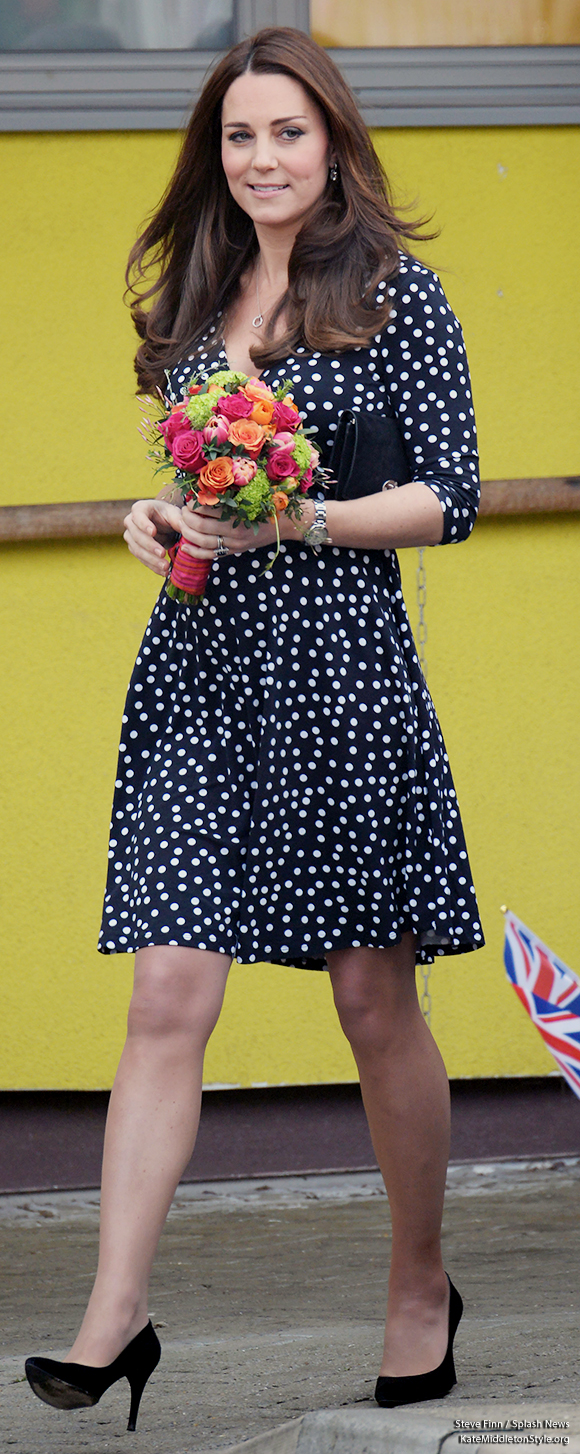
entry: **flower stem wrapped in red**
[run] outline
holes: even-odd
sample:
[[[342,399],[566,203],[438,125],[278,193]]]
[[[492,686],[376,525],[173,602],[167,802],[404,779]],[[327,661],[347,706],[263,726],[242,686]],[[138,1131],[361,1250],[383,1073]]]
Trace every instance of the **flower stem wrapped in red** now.
[[[325,486],[325,472],[319,467],[319,456],[303,426],[287,380],[275,392],[260,380],[226,369],[192,381],[179,404],[164,403],[164,414],[152,426],[148,419],[150,455],[158,470],[177,469],[174,482],[182,494],[184,506],[193,509],[220,505],[219,519],[256,531],[263,522],[275,521],[278,546],[266,569],[271,567],[278,553],[280,537],[277,517],[283,512],[296,520],[301,518],[304,494],[313,486]],[[173,565],[166,586],[169,595],[187,605],[198,603],[204,595],[211,564],[184,551],[182,538],[169,553]]]

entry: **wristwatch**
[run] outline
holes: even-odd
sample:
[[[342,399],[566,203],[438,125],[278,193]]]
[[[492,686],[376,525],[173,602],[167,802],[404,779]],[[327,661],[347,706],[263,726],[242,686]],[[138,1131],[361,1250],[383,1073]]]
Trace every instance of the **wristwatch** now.
[[[304,535],[304,540],[315,549],[319,549],[324,544],[333,544],[327,530],[326,515],[326,501],[319,501],[315,503],[315,510],[314,521]]]

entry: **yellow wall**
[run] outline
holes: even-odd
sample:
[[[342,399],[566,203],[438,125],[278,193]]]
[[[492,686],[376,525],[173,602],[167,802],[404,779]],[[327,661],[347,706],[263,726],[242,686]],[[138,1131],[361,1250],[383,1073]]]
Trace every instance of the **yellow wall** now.
[[[119,722],[125,685],[158,583],[127,556],[121,541],[93,541],[5,547],[1,585],[4,793],[7,803],[3,880],[3,1087],[97,1087],[110,1085],[122,1039],[131,968],[130,957],[100,958],[95,952]],[[437,962],[432,973],[433,1025],[451,1075],[547,1074],[554,1066],[503,977],[499,904],[506,901],[578,971],[578,787],[580,518],[482,521],[467,546],[428,553],[429,677],[454,769],[489,944],[479,954]],[[162,190],[177,147],[173,134],[129,134],[3,136],[0,146],[3,194],[13,230],[6,244],[10,318],[2,318],[7,399],[2,503],[109,498],[149,492],[132,391],[131,330],[119,298],[123,264],[136,227]],[[386,131],[375,138],[401,197],[418,197],[422,210],[434,211],[443,236],[426,250],[464,324],[472,366],[485,477],[580,473],[574,320],[578,289],[578,134],[574,129]],[[256,965],[233,969],[223,1017],[210,1045],[205,1077],[210,1084],[244,1084],[353,1079],[354,1065],[330,1007],[328,976]],[[415,553],[406,552],[402,566],[413,620]]]

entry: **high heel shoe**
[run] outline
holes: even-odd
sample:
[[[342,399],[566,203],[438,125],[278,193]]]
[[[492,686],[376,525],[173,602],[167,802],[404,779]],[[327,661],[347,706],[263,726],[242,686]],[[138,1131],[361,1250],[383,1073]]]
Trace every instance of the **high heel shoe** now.
[[[422,1374],[399,1377],[383,1376],[378,1377],[375,1390],[375,1398],[380,1407],[389,1408],[434,1398],[440,1398],[448,1394],[457,1381],[453,1355],[453,1340],[463,1312],[463,1303],[460,1295],[447,1275],[450,1289],[448,1337],[448,1342],[445,1355],[439,1366],[432,1370]]]
[[[125,1376],[130,1384],[131,1396],[128,1431],[135,1431],[141,1397],[148,1379],[158,1364],[161,1353],[161,1346],[150,1320],[143,1330],[137,1334],[112,1363],[103,1367],[98,1367],[37,1357],[27,1359],[25,1365],[26,1376],[33,1391],[42,1400],[57,1409],[70,1409],[96,1405],[107,1388]]]

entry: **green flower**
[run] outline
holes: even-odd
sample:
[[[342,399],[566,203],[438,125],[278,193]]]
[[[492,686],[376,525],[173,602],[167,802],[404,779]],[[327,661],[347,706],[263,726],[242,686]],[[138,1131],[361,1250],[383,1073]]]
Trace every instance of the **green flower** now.
[[[243,506],[244,512],[250,520],[255,520],[263,511],[267,515],[271,514],[271,509],[266,509],[271,500],[271,486],[267,476],[263,469],[258,468],[253,480],[239,490],[236,495],[236,503]]]
[[[194,429],[202,429],[208,421],[213,409],[214,399],[213,395],[203,394],[192,395],[186,406],[185,412]]]
[[[219,370],[209,374],[205,382],[209,385],[213,385],[217,384],[226,391],[232,391],[240,385],[246,384],[248,377],[245,373],[229,370]]]
[[[298,464],[302,473],[310,466],[311,458],[311,447],[307,440],[299,434],[296,434],[292,451],[292,457]]]

